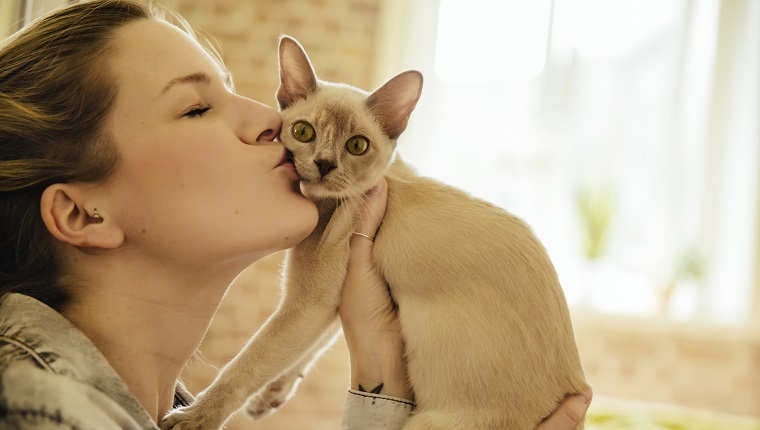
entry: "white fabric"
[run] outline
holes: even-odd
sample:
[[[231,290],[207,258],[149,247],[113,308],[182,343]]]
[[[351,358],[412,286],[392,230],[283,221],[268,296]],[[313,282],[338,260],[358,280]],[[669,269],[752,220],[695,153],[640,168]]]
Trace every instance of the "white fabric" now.
[[[349,390],[345,406],[342,426],[342,430],[400,430],[409,418],[414,408],[414,404],[408,400],[382,395]]]

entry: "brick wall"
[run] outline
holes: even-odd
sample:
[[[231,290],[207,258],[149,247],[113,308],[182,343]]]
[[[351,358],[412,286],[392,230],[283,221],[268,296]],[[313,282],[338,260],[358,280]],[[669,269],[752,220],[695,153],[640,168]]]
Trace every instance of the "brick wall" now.
[[[223,56],[235,79],[238,93],[274,106],[274,94],[278,85],[277,64],[277,41],[280,34],[289,34],[301,42],[315,65],[316,70],[321,79],[346,83],[363,88],[368,87],[371,75],[379,0],[159,0],[164,4],[181,13],[195,29],[211,36],[220,42]]]
[[[221,54],[234,77],[237,93],[275,107],[274,95],[278,85],[277,62],[277,44],[279,35],[283,33],[295,37],[304,45],[320,78],[367,88],[370,84],[379,0],[158,0],[184,16],[194,28],[216,40],[221,46]],[[250,336],[264,321],[276,306],[279,296],[279,266],[282,255],[277,254],[263,260],[251,267],[238,279],[223,302],[201,347],[202,358],[193,360],[182,375],[191,391],[196,392],[207,386],[220,368],[243,346]],[[249,429],[293,430],[298,429],[338,429],[349,381],[348,354],[343,340],[339,339],[338,343],[326,354],[299,388],[299,394],[275,415],[257,423],[238,415],[228,426],[228,430]]]
[[[645,319],[621,316],[597,315],[576,312],[573,319],[576,339],[588,380],[597,394],[626,399],[683,406],[689,408],[760,418],[760,326],[719,326],[703,322],[680,323],[665,319]]]

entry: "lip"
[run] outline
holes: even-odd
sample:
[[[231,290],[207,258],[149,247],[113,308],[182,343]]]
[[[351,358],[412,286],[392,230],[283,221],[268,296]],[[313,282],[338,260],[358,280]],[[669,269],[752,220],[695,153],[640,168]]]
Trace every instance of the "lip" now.
[[[279,167],[287,163],[291,163],[292,165],[292,159],[290,155],[290,153],[287,149],[283,147],[283,150],[280,158],[275,168]]]
[[[298,173],[293,160],[292,155],[287,149],[283,149],[283,153],[281,158],[279,162],[275,168],[281,168],[286,169],[292,172],[294,176],[295,180],[301,181],[302,179]]]

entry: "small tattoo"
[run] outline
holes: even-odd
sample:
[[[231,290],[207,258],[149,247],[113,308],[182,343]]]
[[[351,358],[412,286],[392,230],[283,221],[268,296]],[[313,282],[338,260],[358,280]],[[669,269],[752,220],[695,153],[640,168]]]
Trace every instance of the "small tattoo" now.
[[[385,384],[381,383],[380,384],[370,391],[366,390],[360,383],[358,386],[359,391],[366,392],[374,394],[380,394],[382,389],[384,385]]]

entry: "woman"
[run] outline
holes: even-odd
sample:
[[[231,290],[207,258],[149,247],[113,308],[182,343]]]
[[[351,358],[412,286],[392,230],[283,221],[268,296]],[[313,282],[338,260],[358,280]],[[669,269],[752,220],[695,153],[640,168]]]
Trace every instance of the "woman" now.
[[[298,180],[277,137],[281,123],[277,111],[234,93],[231,79],[215,51],[203,47],[177,16],[178,26],[168,23],[152,8],[137,0],[102,0],[69,6],[46,16],[7,40],[0,51],[0,424],[0,428],[101,428],[155,429],[167,412],[192,400],[177,381],[181,368],[198,346],[228,286],[241,271],[261,257],[294,245],[308,235],[317,221],[316,208],[299,191]],[[399,428],[412,409],[402,358],[402,340],[387,289],[371,265],[372,242],[357,234],[351,241],[351,258],[340,312],[351,354],[352,385],[376,386],[380,380],[387,388],[380,394],[349,392],[344,419],[345,428]],[[591,393],[566,400],[541,428],[572,429],[582,419]],[[358,232],[373,238],[383,215],[387,188],[383,182],[372,191]]]

